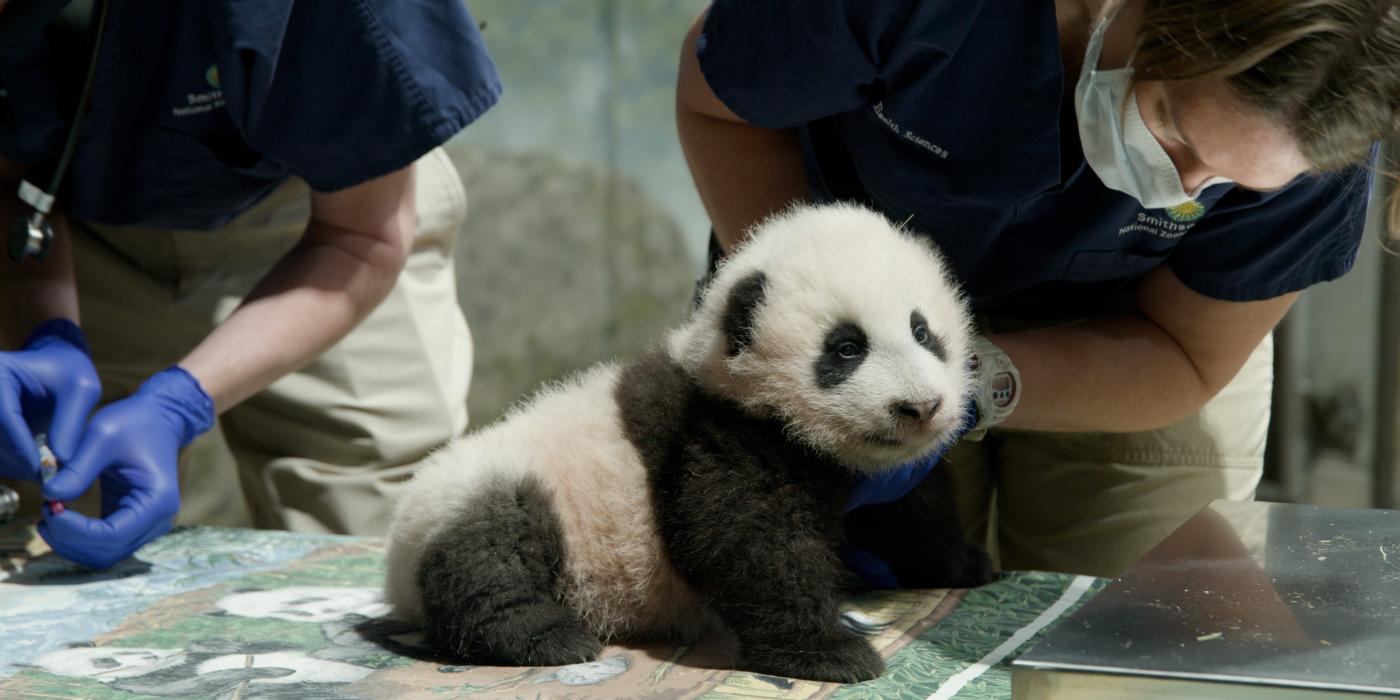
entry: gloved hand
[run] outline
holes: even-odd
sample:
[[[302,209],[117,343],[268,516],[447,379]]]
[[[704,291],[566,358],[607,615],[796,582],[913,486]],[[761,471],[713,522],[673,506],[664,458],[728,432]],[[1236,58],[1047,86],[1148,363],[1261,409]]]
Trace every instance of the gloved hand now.
[[[862,506],[894,502],[904,497],[926,477],[938,463],[949,448],[978,423],[979,413],[975,401],[969,400],[965,408],[963,421],[946,442],[931,453],[898,467],[874,475],[862,473],[857,479],[845,505],[844,513]]]
[[[40,481],[39,457],[35,434],[47,433],[50,447],[62,464],[74,456],[86,419],[101,396],[100,380],[89,357],[86,340],[77,325],[66,319],[54,319],[42,323],[33,330],[20,351],[0,353],[0,476],[23,480]]]
[[[120,561],[150,541],[170,530],[180,502],[177,473],[179,450],[214,425],[214,404],[193,376],[176,365],[151,377],[130,397],[110,404],[94,415],[72,461],[61,463],[58,473],[43,486],[43,496],[50,501],[74,500],[101,476],[102,519],[93,519],[70,510],[47,512],[38,527],[40,535],[60,556],[93,568],[106,568]]]
[[[845,506],[845,513],[863,506],[895,502],[909,494],[933,469],[941,460],[946,451],[979,422],[980,415],[975,400],[968,400],[961,425],[942,446],[927,455],[897,468],[875,475],[862,474],[857,480]],[[889,562],[867,549],[846,544],[841,553],[843,562],[861,577],[866,586],[875,589],[893,589],[901,587]]]

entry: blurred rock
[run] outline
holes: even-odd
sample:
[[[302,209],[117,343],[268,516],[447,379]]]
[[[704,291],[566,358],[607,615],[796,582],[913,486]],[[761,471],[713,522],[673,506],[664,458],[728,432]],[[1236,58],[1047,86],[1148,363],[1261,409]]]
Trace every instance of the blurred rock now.
[[[473,426],[481,427],[547,380],[559,378],[602,359],[628,357],[659,341],[664,330],[684,316],[694,289],[696,264],[691,260],[676,222],[636,185],[603,168],[566,161],[551,154],[491,152],[453,141],[446,146],[465,183],[469,205],[467,220],[457,251],[459,298],[475,339],[475,364],[469,402]]]

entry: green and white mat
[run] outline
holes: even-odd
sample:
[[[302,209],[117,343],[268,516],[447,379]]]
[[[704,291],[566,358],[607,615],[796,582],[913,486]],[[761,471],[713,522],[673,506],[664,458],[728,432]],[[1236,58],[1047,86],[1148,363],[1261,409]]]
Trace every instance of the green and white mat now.
[[[1010,698],[1010,662],[1047,628],[1103,587],[1100,579],[1021,571],[973,591],[899,591],[867,595],[848,604],[846,616],[876,633],[871,639],[887,658],[887,673],[873,682],[843,686],[730,671],[723,645],[609,647],[595,663],[549,668],[473,667],[425,660],[417,630],[388,618],[378,593],[382,577],[382,540],[210,528],[184,528],[158,540],[113,570],[94,574],[50,554],[30,528],[12,525],[0,531],[0,698],[439,698],[462,697],[557,698]]]

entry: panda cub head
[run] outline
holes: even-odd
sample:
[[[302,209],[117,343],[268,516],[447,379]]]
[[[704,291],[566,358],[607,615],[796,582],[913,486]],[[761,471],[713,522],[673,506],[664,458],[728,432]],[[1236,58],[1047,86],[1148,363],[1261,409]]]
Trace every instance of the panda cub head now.
[[[695,313],[668,338],[668,353],[708,391],[741,403],[748,411],[781,419],[793,436],[855,471],[874,472],[920,457],[951,438],[961,421],[970,389],[971,330],[968,308],[932,245],[898,231],[886,218],[869,210],[851,205],[796,206],[763,222],[717,270]]]

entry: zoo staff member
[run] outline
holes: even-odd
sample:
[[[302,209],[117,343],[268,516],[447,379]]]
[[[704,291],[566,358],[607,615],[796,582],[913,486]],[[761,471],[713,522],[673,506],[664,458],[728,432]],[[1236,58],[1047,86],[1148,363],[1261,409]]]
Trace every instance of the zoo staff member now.
[[[455,295],[452,249],[467,207],[458,173],[438,147],[494,104],[502,88],[471,15],[460,0],[315,2],[257,0],[249,2],[109,3],[88,114],[58,206],[62,211],[52,252],[44,261],[0,262],[0,297],[6,353],[0,354],[0,475],[38,481],[34,433],[48,433],[62,467],[42,488],[44,500],[71,501],[100,479],[100,519],[75,512],[46,513],[38,530],[55,551],[79,563],[107,567],[170,528],[186,491],[187,519],[198,519],[242,496],[257,527],[348,533],[383,533],[390,513],[385,493],[433,448],[464,431],[472,344]],[[56,67],[64,50],[46,32],[0,48],[0,182],[6,223],[14,213],[17,180],[53,168],[74,111]],[[238,473],[181,477],[178,454],[218,420],[233,454]],[[88,419],[101,379],[103,407]]]
[[[955,470],[966,526],[988,543],[1003,567],[1115,575],[1212,498],[1251,499],[1261,475],[1271,390],[1271,330],[1305,288],[1344,275],[1356,257],[1364,226],[1374,141],[1394,134],[1400,102],[1400,10],[1395,0],[1124,0],[881,0],[716,0],[688,34],[681,56],[677,103],[681,141],[720,245],[727,250],[758,219],[796,199],[858,200],[938,243],[964,285],[980,321],[982,366],[1002,366],[998,397],[984,384],[979,441],[963,440],[948,453],[946,466]]]

